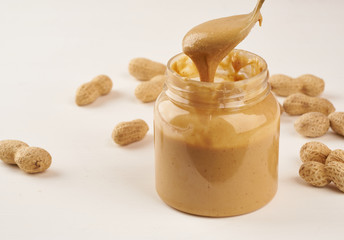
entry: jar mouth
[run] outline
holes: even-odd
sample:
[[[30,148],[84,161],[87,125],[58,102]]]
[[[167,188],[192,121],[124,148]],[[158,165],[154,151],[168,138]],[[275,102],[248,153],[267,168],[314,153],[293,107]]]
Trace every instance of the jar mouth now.
[[[238,85],[243,84],[247,84],[247,82],[253,80],[251,79],[256,77],[258,78],[264,75],[265,75],[268,70],[268,66],[266,62],[263,58],[258,55],[248,51],[240,49],[235,49],[231,51],[237,53],[243,53],[247,55],[250,59],[256,59],[259,63],[261,66],[261,72],[249,78],[243,79],[238,81],[230,82]],[[190,81],[195,82],[206,85],[215,85],[219,83],[217,82],[201,82],[199,79],[190,77],[183,76],[178,73],[174,70],[172,68],[173,63],[178,60],[179,57],[186,56],[183,52],[178,54],[177,54],[170,59],[167,64],[167,72],[172,74],[178,78],[183,80],[184,81]]]
[[[175,65],[179,59],[187,57],[184,53],[179,53],[170,59],[167,64],[167,70],[166,72],[168,76],[166,83],[167,89],[167,94],[171,99],[179,103],[184,103],[188,105],[197,104],[216,105],[217,108],[221,107],[225,108],[230,107],[241,107],[258,101],[267,95],[270,91],[268,81],[268,76],[269,76],[267,63],[263,58],[253,53],[243,50],[235,49],[229,54],[236,54],[244,57],[250,62],[255,64],[259,72],[252,71],[252,74],[248,74],[246,78],[235,81],[227,81],[201,82],[198,77],[194,77],[198,72],[190,74],[194,76],[184,76],[175,70]],[[190,67],[185,69],[190,71]],[[193,64],[190,58],[190,64]]]

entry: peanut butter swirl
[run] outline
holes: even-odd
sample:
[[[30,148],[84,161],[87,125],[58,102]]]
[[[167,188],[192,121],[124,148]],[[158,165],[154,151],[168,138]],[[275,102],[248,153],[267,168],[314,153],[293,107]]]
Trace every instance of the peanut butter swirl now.
[[[191,58],[198,70],[201,82],[213,82],[216,70],[219,64],[225,56],[227,56],[247,35],[258,20],[261,26],[262,18],[260,10],[265,0],[259,0],[254,10],[248,14],[239,15],[216,19],[203,23],[191,29],[185,36],[183,40],[183,52]]]

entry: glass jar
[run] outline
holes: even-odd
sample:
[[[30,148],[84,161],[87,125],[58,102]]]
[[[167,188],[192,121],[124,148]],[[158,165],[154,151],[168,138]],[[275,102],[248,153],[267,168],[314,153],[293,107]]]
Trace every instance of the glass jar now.
[[[182,71],[176,71],[176,67],[181,59],[186,58],[185,54],[180,54],[172,58],[168,63],[167,73],[168,77],[165,84],[165,88],[155,104],[154,123],[155,158],[156,176],[156,189],[162,200],[170,206],[184,212],[197,215],[216,217],[231,216],[247,213],[262,207],[272,199],[277,190],[280,112],[279,105],[275,98],[270,91],[267,64],[262,58],[252,53],[241,50],[233,50],[237,58],[229,65],[223,62],[221,64],[235,70],[238,76],[243,76],[243,80],[215,82],[202,82],[182,76]],[[217,76],[225,75],[218,67]],[[191,65],[185,68],[190,72]]]

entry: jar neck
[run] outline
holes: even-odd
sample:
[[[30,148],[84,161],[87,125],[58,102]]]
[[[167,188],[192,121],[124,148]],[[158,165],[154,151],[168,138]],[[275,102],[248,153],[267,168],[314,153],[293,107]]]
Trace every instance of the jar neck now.
[[[173,64],[181,58],[185,58],[185,54],[179,54],[174,57],[168,62],[167,71],[168,77],[166,81],[167,91],[166,89],[166,94],[171,100],[177,104],[199,108],[228,108],[237,109],[249,106],[257,103],[263,100],[270,92],[270,86],[268,82],[269,75],[266,62],[259,56],[249,52],[241,50],[233,50],[238,54],[245,55],[245,61],[249,63],[246,67],[253,63],[256,69],[260,71],[251,71],[248,66],[245,70],[252,72],[245,75],[249,76],[245,79],[236,81],[208,82],[202,82],[195,78],[183,76],[172,68]]]

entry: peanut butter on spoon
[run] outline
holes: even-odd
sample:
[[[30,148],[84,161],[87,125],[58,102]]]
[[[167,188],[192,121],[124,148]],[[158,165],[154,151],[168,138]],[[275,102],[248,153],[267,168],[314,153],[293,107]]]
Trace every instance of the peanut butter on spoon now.
[[[257,21],[261,24],[262,18],[260,10],[265,0],[259,0],[254,10],[248,14],[239,15],[216,19],[200,24],[189,31],[185,36],[183,40],[183,52],[192,59],[198,70],[201,82],[213,82],[216,70],[219,64],[226,55],[230,52],[246,37]]]

